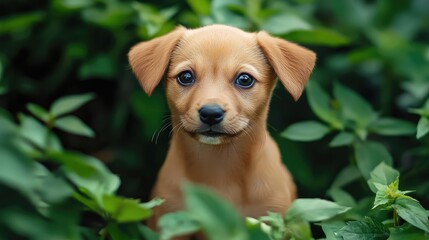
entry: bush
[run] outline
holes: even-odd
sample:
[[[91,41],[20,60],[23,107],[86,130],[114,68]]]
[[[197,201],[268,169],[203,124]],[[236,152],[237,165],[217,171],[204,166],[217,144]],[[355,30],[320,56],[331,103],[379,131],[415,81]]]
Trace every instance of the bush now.
[[[428,207],[429,203],[428,161],[429,103],[429,18],[429,4],[423,0],[399,1],[354,1],[272,0],[256,1],[244,0],[152,1],[148,3],[113,0],[52,0],[54,1],[0,3],[0,194],[0,239],[168,239],[173,236],[201,230],[211,239],[308,239],[324,237],[330,239],[429,239]],[[161,233],[154,233],[141,222],[150,216],[152,208],[162,204],[162,199],[149,199],[149,193],[168,146],[168,114],[162,88],[158,88],[150,98],[142,93],[128,66],[126,53],[134,43],[162,35],[178,24],[195,27],[212,23],[228,24],[250,31],[264,30],[276,36],[306,45],[318,54],[317,65],[303,97],[297,104],[279,86],[272,101],[269,123],[271,133],[277,140],[286,164],[295,178],[300,197],[284,215],[269,213],[260,219],[241,218],[229,204],[208,190],[191,184],[184,186],[187,209],[166,215],[160,221]]]

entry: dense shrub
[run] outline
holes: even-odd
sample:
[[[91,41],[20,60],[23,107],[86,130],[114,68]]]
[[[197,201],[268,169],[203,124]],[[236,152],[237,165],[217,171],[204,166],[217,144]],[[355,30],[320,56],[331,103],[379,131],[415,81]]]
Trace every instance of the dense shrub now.
[[[394,1],[333,0],[329,1],[297,0],[292,1],[270,0],[191,0],[180,2],[166,0],[145,2],[110,0],[54,0],[50,1],[18,1],[0,4],[0,239],[168,239],[172,236],[201,230],[212,239],[307,239],[324,237],[330,239],[429,239],[428,207],[429,203],[429,142],[427,137],[429,130],[429,2],[424,0]],[[179,24],[190,28],[212,23],[228,24],[250,31],[264,30],[272,34],[307,46],[318,54],[317,66],[303,96],[296,104],[281,87],[276,89],[271,106],[269,128],[279,145],[285,162],[297,182],[300,199],[296,200],[283,218],[279,213],[269,213],[260,219],[242,219],[229,204],[208,190],[192,185],[184,185],[187,210],[166,215],[160,221],[161,233],[157,234],[145,227],[142,221],[150,216],[152,208],[162,204],[162,199],[149,199],[149,193],[168,146],[168,112],[161,86],[150,98],[144,95],[130,71],[126,57],[128,49],[136,42],[153,38],[169,31]]]

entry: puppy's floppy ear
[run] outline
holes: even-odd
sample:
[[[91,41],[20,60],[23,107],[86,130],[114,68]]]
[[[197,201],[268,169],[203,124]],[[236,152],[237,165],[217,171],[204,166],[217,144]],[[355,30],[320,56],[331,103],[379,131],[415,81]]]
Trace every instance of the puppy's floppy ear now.
[[[273,37],[265,32],[259,32],[257,35],[257,39],[258,43],[275,72],[284,86],[296,102],[301,95],[308,80],[313,68],[314,68],[316,57],[315,53],[305,48],[298,45],[279,38]]]
[[[132,47],[128,54],[128,59],[133,71],[145,92],[150,96],[157,85],[158,85],[166,71],[172,53],[179,40],[182,36],[186,29],[186,28],[180,26],[168,34],[151,40],[146,42],[142,42]]]

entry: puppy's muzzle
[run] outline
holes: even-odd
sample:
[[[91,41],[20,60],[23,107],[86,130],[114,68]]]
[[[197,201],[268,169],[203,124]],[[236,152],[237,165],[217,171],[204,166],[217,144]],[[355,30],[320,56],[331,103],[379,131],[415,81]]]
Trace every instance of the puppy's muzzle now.
[[[225,112],[219,105],[215,104],[208,104],[203,106],[203,107],[199,109],[199,117],[201,121],[202,122],[210,126],[216,125],[217,124],[221,122],[224,118],[224,114]]]

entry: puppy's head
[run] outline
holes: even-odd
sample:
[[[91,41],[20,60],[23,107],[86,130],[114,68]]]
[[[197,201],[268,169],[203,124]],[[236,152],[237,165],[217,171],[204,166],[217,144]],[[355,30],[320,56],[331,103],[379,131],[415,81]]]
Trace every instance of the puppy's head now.
[[[174,128],[203,143],[216,145],[229,142],[243,133],[250,136],[255,127],[264,127],[270,97],[278,77],[287,90],[295,100],[299,98],[315,64],[315,54],[309,50],[287,41],[269,36],[266,32],[248,33],[236,28],[220,25],[212,25],[207,27],[191,30],[180,27],[168,34],[150,41],[138,44],[130,50],[129,55],[130,64],[145,92],[150,95],[162,78],[166,75],[166,91],[168,104],[172,112]]]

